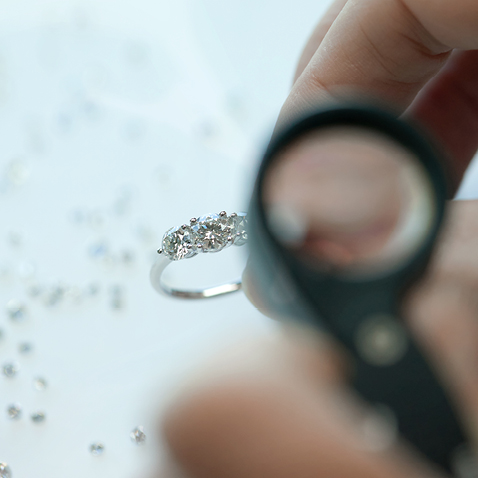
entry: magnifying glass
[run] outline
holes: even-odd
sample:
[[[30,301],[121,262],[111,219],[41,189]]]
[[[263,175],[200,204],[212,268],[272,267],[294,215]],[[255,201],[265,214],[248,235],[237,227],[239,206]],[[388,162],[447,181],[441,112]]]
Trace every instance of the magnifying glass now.
[[[353,361],[352,385],[362,398],[374,406],[386,408],[394,416],[400,435],[431,461],[449,472],[456,471],[466,446],[467,439],[448,395],[403,321],[400,306],[403,295],[422,275],[426,269],[443,220],[447,187],[438,154],[425,138],[406,123],[383,111],[369,107],[348,106],[321,110],[301,119],[275,135],[264,156],[253,193],[248,215],[250,267],[264,304],[277,316],[306,322],[334,336],[349,351]]]

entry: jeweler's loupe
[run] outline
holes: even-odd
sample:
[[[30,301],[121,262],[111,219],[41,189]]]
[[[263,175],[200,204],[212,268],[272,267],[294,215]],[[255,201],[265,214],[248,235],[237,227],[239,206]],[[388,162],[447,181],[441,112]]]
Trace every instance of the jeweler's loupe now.
[[[399,435],[430,460],[448,471],[453,470],[466,440],[452,405],[437,376],[402,320],[400,304],[404,294],[425,271],[442,222],[447,194],[446,182],[437,153],[425,138],[409,125],[385,112],[369,107],[343,107],[319,111],[276,133],[264,157],[253,194],[249,212],[250,267],[266,307],[278,316],[294,320],[303,320],[331,334],[347,348],[353,361],[352,383],[356,390],[375,409],[386,410]]]

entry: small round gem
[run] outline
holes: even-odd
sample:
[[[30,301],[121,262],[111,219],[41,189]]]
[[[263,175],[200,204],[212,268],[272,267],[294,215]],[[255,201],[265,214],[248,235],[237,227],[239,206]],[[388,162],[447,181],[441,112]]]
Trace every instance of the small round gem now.
[[[36,423],[40,423],[44,421],[46,418],[46,417],[45,413],[41,411],[34,412],[31,416],[32,421]]]
[[[10,467],[5,463],[4,462],[0,462],[0,478],[12,478],[12,475]]]
[[[12,404],[7,407],[7,417],[12,420],[17,420],[21,418],[22,413],[22,409],[20,404]]]
[[[25,305],[21,302],[15,299],[11,299],[7,304],[6,309],[8,317],[13,321],[18,322],[24,320],[26,317],[26,309]]]
[[[42,377],[36,377],[33,381],[33,386],[36,390],[41,391],[45,390],[47,388],[48,384],[46,380]]]
[[[98,442],[96,443],[92,443],[89,448],[90,453],[95,456],[99,456],[99,455],[103,454],[105,448],[103,444]]]
[[[131,431],[130,437],[131,439],[135,444],[140,445],[144,444],[145,440],[146,440],[146,436],[143,430],[143,426],[139,426],[135,428]]]
[[[3,375],[9,378],[13,378],[18,372],[20,368],[19,364],[15,362],[8,362],[3,364]]]
[[[162,241],[162,252],[172,260],[178,260],[194,256],[197,252],[194,246],[195,242],[195,235],[191,227],[184,225],[183,226],[175,227],[168,230],[164,235]]]
[[[32,344],[29,342],[23,342],[19,344],[18,349],[19,353],[24,354],[28,354],[32,352],[33,348],[33,344]]]

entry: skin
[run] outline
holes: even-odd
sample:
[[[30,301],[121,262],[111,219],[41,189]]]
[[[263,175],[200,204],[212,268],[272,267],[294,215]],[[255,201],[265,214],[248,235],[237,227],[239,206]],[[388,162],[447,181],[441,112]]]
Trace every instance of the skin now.
[[[317,336],[314,332],[284,328],[284,333],[266,342],[239,345],[237,350],[227,352],[197,373],[196,379],[177,394],[162,420],[161,431],[170,449],[171,465],[159,472],[160,477],[239,478],[325,477],[330,478],[405,478],[441,476],[404,446],[396,443],[376,448],[361,431],[364,409],[347,388],[348,361],[345,354],[329,337]],[[475,0],[337,0],[312,35],[300,59],[291,92],[280,113],[278,127],[312,106],[351,95],[378,100],[411,119],[439,139],[448,156],[450,177],[456,187],[478,146],[478,5]],[[426,277],[413,291],[404,303],[407,321],[450,393],[474,442],[478,447],[478,264],[478,202],[461,201],[450,204],[447,224]],[[262,300],[254,294],[254,279],[246,270],[244,280],[249,299],[260,308]]]

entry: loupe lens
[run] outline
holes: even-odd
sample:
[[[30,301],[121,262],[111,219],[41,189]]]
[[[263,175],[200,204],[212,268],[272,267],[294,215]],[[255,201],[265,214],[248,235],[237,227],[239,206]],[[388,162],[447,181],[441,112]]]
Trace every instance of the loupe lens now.
[[[372,130],[353,126],[336,126],[310,131],[300,136],[277,152],[264,177],[263,202],[268,224],[277,241],[313,267],[338,274],[373,274],[389,270],[408,259],[425,241],[436,219],[435,197],[433,187],[419,159],[402,145],[383,134]]]

